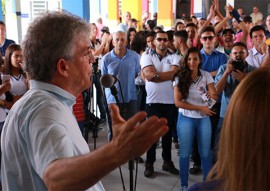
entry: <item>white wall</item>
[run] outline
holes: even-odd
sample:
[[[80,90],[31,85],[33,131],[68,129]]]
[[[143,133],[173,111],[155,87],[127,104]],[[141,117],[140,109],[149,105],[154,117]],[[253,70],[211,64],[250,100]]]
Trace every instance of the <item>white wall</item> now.
[[[7,38],[9,38],[15,40],[15,42],[20,44],[22,42],[23,38],[27,31],[27,29],[29,25],[35,17],[33,15],[32,7],[32,3],[36,1],[34,0],[6,0],[6,16],[7,34]],[[44,0],[46,4],[46,9],[49,10],[57,10],[61,9],[61,0]],[[20,13],[20,15],[16,16],[16,12]]]

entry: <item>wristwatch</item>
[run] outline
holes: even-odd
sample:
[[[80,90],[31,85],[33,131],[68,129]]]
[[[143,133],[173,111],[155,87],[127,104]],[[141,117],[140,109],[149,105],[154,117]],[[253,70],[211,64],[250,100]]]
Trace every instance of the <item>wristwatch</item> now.
[[[159,76],[156,72],[153,77],[154,79],[158,79],[159,77]]]

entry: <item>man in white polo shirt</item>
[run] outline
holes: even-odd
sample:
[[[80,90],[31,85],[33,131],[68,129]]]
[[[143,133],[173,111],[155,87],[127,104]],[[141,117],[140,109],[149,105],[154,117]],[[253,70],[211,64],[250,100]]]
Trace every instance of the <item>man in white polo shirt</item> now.
[[[169,131],[162,138],[162,157],[164,161],[162,168],[164,171],[168,171],[173,174],[179,174],[179,170],[175,168],[175,167],[171,159],[172,130],[176,124],[177,112],[174,102],[172,83],[171,79],[173,75],[179,67],[180,56],[173,53],[168,50],[168,37],[167,33],[163,31],[156,32],[154,43],[156,48],[152,51],[148,51],[143,54],[141,58],[142,75],[146,82],[145,86],[147,94],[146,103],[146,110],[148,117],[155,115],[165,117],[168,121]],[[154,169],[153,165],[156,159],[156,143],[147,151],[147,153],[144,176],[148,177],[152,177],[154,173]]]

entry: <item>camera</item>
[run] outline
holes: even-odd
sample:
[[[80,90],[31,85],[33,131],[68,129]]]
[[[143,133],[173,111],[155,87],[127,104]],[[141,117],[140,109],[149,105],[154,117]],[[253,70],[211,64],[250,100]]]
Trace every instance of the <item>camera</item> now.
[[[246,66],[246,65],[245,61],[244,61],[239,58],[237,58],[237,59],[231,62],[231,63],[234,67],[235,71],[238,70],[242,72],[243,72]]]
[[[98,71],[99,58],[97,56],[95,59],[95,62],[92,63],[92,73],[96,74]]]

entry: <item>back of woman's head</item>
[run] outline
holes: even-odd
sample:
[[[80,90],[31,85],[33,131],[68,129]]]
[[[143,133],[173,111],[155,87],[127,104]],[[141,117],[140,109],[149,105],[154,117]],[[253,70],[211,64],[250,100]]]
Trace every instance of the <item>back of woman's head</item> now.
[[[270,108],[270,69],[258,69],[247,76],[239,85],[232,96],[223,124],[220,137],[218,159],[215,169],[218,178],[223,179],[224,181],[225,190],[270,190],[270,183],[269,179],[270,175],[270,165],[269,161],[270,155],[270,141],[269,137],[270,133],[270,122],[269,118]]]

